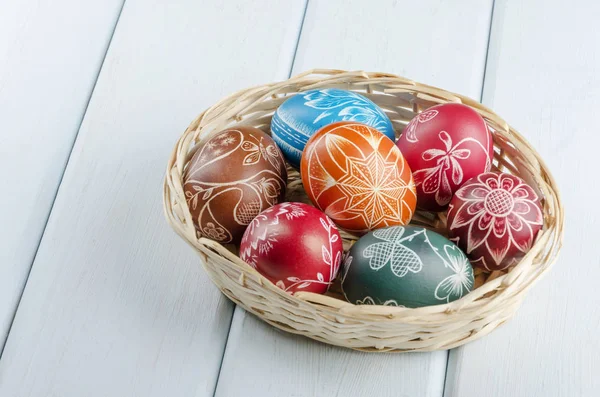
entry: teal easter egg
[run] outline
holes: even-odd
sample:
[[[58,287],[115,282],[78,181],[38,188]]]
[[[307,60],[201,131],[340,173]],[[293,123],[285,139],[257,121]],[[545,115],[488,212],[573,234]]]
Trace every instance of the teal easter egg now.
[[[355,92],[340,89],[322,88],[299,93],[288,99],[278,107],[273,116],[271,124],[271,135],[287,160],[294,168],[299,168],[301,156],[305,146],[310,137],[319,129],[334,122],[347,121],[359,122],[375,128],[395,142],[395,133],[391,122],[387,115],[374,103],[366,97]]]
[[[412,308],[442,304],[457,300],[472,290],[474,282],[473,269],[465,254],[451,241],[439,234],[422,227],[410,226],[394,226],[373,231],[363,236],[353,245],[346,256],[342,271],[342,289],[347,300],[354,304],[370,304],[396,306]]]

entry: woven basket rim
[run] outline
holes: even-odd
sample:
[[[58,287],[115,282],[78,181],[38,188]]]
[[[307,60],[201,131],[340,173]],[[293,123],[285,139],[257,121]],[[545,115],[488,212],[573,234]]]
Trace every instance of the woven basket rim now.
[[[201,255],[203,265],[208,272],[208,262],[215,259],[213,254],[226,259],[223,263],[240,274],[239,284],[244,287],[250,280],[292,306],[301,307],[308,305],[314,311],[334,317],[336,321],[365,320],[391,324],[396,323],[410,324],[435,323],[441,326],[451,324],[467,310],[482,310],[482,316],[486,317],[485,307],[492,313],[506,296],[516,297],[519,303],[528,290],[548,271],[555,262],[562,246],[564,217],[564,211],[556,183],[544,161],[526,139],[489,108],[470,98],[389,73],[319,69],[313,69],[299,74],[287,80],[243,89],[227,96],[200,114],[189,126],[176,144],[169,161],[163,187],[163,208],[169,223],[179,235]],[[324,86],[333,86],[351,84],[355,87],[364,87],[366,93],[377,92],[381,95],[417,92],[414,101],[430,101],[434,103],[455,102],[466,104],[477,111],[494,130],[494,142],[505,147],[501,150],[514,151],[519,164],[514,165],[530,173],[544,199],[544,226],[531,249],[510,272],[498,275],[456,301],[439,305],[416,308],[408,308],[373,305],[356,305],[329,296],[305,292],[300,292],[290,295],[279,288],[219,243],[205,238],[198,238],[190,233],[191,217],[188,207],[175,199],[183,194],[181,178],[186,165],[195,149],[203,141],[201,135],[208,130],[208,136],[218,128],[219,124],[246,123],[246,114],[240,114],[250,104],[260,109],[260,104],[267,100],[281,100],[290,94]],[[295,331],[263,318],[267,322],[291,332]],[[254,113],[249,112],[251,122]],[[221,290],[227,289],[217,283]],[[231,294],[224,291],[231,298],[235,301]]]

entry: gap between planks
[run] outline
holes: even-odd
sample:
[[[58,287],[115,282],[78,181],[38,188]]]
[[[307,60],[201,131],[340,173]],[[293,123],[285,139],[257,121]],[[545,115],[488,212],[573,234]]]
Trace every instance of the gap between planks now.
[[[0,360],[2,359],[6,345],[9,339],[16,316],[28,282],[42,241],[44,237],[49,220],[51,215],[68,165],[78,136],[92,97],[107,54],[111,44],[125,4],[126,0],[123,0],[120,7],[107,44],[103,51],[103,55],[95,74],[94,82],[87,98],[85,106],[78,123],[77,131],[70,143],[70,149],[62,168],[58,183],[54,192],[50,207],[45,219],[43,227],[35,248],[34,253],[29,264],[27,274],[21,288],[20,294],[12,314],[12,317],[7,331],[6,338],[2,341],[2,345],[0,351]]]
[[[219,370],[217,375],[215,381],[212,394],[215,397],[222,369],[223,369],[223,365],[231,331],[231,327],[235,316],[237,304],[234,304],[229,321],[229,325],[227,329],[227,334],[223,348]],[[301,36],[304,25],[306,14],[308,8],[308,4],[310,0],[306,0],[304,5],[303,12],[301,18],[293,54],[291,60],[288,74],[288,78],[291,78]]]
[[[484,97],[486,78],[488,69],[489,55],[490,45],[492,37],[492,28],[494,20],[494,12],[496,4],[496,0],[492,0],[490,9],[490,13],[488,35],[485,58],[484,60],[482,81],[481,84],[481,89],[479,97],[479,102],[483,104],[483,95]],[[442,393],[442,397],[447,397],[447,388],[449,376],[449,372],[452,372],[451,376],[455,375],[455,371],[451,366],[452,361],[451,356],[458,353],[458,348],[447,350],[445,374],[444,377]]]

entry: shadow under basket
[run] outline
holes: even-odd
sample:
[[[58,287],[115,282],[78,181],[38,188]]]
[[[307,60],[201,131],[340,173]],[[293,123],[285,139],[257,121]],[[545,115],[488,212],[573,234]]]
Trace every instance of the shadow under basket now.
[[[219,289],[234,302],[268,323],[285,331],[306,336],[325,343],[365,351],[429,351],[453,348],[484,336],[513,316],[530,288],[546,273],[555,261],[562,244],[564,215],[556,184],[542,159],[523,137],[492,111],[472,99],[386,73],[349,72],[337,70],[311,70],[285,81],[242,90],[223,99],[202,113],[190,125],[176,144],[169,161],[164,186],[164,209],[169,223],[200,255],[203,266]],[[414,309],[372,305],[354,305],[345,301],[336,291],[335,285],[326,296],[301,291],[291,295],[278,288],[235,255],[235,249],[197,236],[183,190],[183,173],[196,148],[214,134],[234,125],[252,125],[270,134],[270,122],[275,109],[291,95],[314,88],[338,88],[360,92],[386,111],[398,135],[415,115],[431,106],[443,103],[463,103],[473,108],[484,118],[493,134],[494,146],[494,170],[518,175],[536,189],[542,199],[544,225],[531,250],[518,264],[507,271],[487,273],[476,270],[475,289],[460,299],[451,303]],[[445,235],[446,213],[417,212],[411,223],[424,225]],[[287,200],[308,202],[298,172],[288,167],[289,174]],[[357,237],[342,232],[346,251]]]

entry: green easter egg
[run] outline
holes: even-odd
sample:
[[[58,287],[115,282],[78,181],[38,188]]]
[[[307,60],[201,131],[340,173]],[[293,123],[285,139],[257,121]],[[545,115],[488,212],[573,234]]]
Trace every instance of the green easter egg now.
[[[466,255],[452,242],[439,234],[422,227],[408,226],[394,226],[373,231],[363,236],[352,246],[345,259],[342,271],[342,288],[347,300],[355,304],[369,304],[401,306],[412,308],[442,304],[457,300],[472,290],[474,282],[473,269]]]

